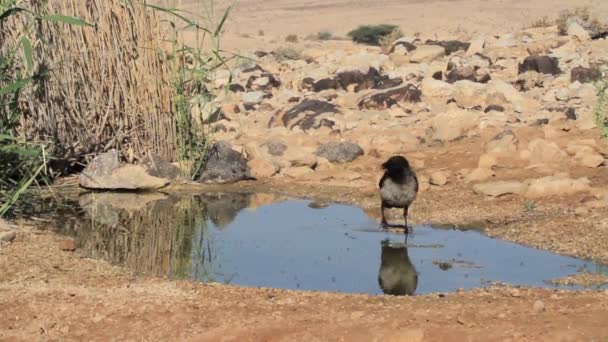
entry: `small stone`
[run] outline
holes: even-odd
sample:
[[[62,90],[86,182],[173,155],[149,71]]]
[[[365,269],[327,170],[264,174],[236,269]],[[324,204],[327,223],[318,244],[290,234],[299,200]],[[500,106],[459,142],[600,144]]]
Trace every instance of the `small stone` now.
[[[363,317],[364,313],[363,311],[355,311],[350,314],[350,318],[351,320],[355,320],[360,318]]]
[[[271,161],[266,159],[262,159],[258,158],[259,159],[254,159],[248,162],[248,165],[251,171],[253,177],[257,179],[262,179],[271,177],[279,172],[279,167]]]
[[[357,144],[349,142],[342,142],[338,143],[334,142],[330,142],[322,145],[318,148],[315,154],[320,157],[325,158],[331,162],[343,163],[352,161],[363,155],[364,153],[363,149]]]
[[[481,168],[489,169],[497,165],[497,160],[495,156],[490,154],[485,154],[481,155],[478,163],[478,167]]]
[[[64,239],[59,241],[59,249],[63,251],[75,251],[77,247],[76,246],[75,241],[71,239]]]
[[[441,186],[445,185],[448,181],[449,173],[445,171],[437,171],[430,175],[430,182],[432,185]]]
[[[511,289],[510,291],[510,295],[513,297],[517,297],[515,298],[521,297],[521,292],[517,289]]]
[[[536,314],[537,313],[544,312],[546,308],[545,307],[544,303],[540,300],[538,300],[534,302],[533,309]]]
[[[475,182],[484,181],[494,176],[495,172],[492,170],[488,168],[477,168],[471,172],[465,177],[465,181],[468,182]]]
[[[250,92],[242,93],[241,96],[241,101],[242,101],[244,105],[254,105],[258,104],[262,101],[264,97],[264,93],[259,91],[254,91],[256,92]]]
[[[419,192],[425,192],[429,190],[430,188],[430,182],[429,177],[428,177],[424,175],[419,175],[418,178],[419,188]]]
[[[497,197],[508,194],[519,194],[524,193],[527,188],[526,184],[516,181],[499,181],[487,183],[477,184],[472,187],[475,193],[481,194],[493,197]]]
[[[289,167],[282,170],[282,174],[288,177],[293,178],[300,178],[304,176],[313,172],[314,172],[310,167],[304,166],[299,166],[295,167]]]
[[[15,239],[16,235],[17,234],[13,231],[8,231],[4,232],[0,232],[0,242],[11,242]]]

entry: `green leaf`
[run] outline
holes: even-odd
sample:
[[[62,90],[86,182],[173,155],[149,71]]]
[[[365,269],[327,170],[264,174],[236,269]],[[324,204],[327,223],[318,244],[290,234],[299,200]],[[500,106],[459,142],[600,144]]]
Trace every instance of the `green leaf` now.
[[[68,16],[57,14],[51,14],[49,15],[45,15],[40,17],[40,19],[52,22],[57,22],[78,26],[84,26],[95,27],[95,25],[89,23],[81,19],[76,17]]]
[[[167,8],[147,3],[144,3],[145,6],[171,15],[187,23],[189,28],[190,26],[195,27],[208,33],[212,33],[210,31],[200,26],[193,21],[182,15],[178,13],[180,11],[174,8]]]
[[[19,80],[2,88],[0,88],[0,95],[4,95],[14,93],[18,91],[33,79],[30,77],[25,79]]]
[[[3,12],[0,15],[0,21],[2,21],[11,16],[12,15],[14,15],[20,12],[30,12],[26,10],[26,9],[18,7],[15,7],[8,9]]]
[[[229,14],[232,9],[232,5],[228,7],[224,13],[224,14],[221,20],[214,33],[213,32],[214,37],[218,37],[225,22]]]
[[[32,51],[33,51],[31,43],[27,36],[24,36],[21,41],[23,48],[24,55],[26,60],[28,71],[31,72],[33,71],[33,55]]]

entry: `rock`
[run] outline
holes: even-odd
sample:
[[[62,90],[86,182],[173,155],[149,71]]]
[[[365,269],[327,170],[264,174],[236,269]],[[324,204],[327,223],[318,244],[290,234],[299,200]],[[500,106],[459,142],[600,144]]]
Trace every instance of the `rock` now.
[[[420,101],[422,93],[417,87],[411,84],[391,88],[377,91],[363,97],[358,104],[359,109],[386,109],[400,102],[406,102],[415,103]]]
[[[487,88],[485,85],[474,82],[467,80],[462,80],[454,83],[453,94],[453,98],[456,103],[459,107],[469,109],[478,107],[482,108],[488,105],[486,102],[486,96]]]
[[[288,148],[286,144],[280,141],[276,140],[273,140],[269,141],[265,144],[267,148],[268,153],[273,156],[282,156],[287,149]]]
[[[405,131],[397,132],[386,130],[380,135],[374,136],[371,140],[369,146],[373,147],[377,151],[384,152],[390,154],[396,154],[406,152],[414,151],[418,149],[420,145],[420,141],[414,136]]]
[[[344,90],[348,90],[352,87],[355,93],[366,89],[385,89],[395,87],[401,85],[403,82],[401,78],[391,78],[386,75],[381,75],[377,69],[370,67],[366,74],[359,71],[346,71],[338,73],[335,79],[336,85]]]
[[[430,179],[430,184],[438,186],[442,186],[448,183],[449,173],[450,172],[442,171],[436,171],[431,174]]]
[[[476,184],[472,187],[475,193],[493,197],[497,197],[508,194],[521,194],[525,192],[527,187],[526,184],[516,181],[498,181],[494,182]]]
[[[470,43],[470,45],[466,52],[467,55],[474,55],[480,53],[482,53],[485,46],[485,39],[483,38],[474,38]]]
[[[304,176],[313,172],[313,171],[310,167],[304,166],[297,166],[295,167],[290,167],[286,168],[281,171],[283,175],[284,175],[291,178],[300,178]]]
[[[272,88],[277,88],[281,86],[281,82],[275,75],[265,72],[264,72],[259,75],[253,75],[248,78],[246,85],[246,89],[256,92],[262,91],[266,92],[271,91]]]
[[[511,153],[517,151],[517,145],[518,141],[517,139],[511,130],[505,130],[490,140],[486,145],[485,149],[487,153],[491,153],[495,154],[500,153]]]
[[[467,42],[463,42],[455,40],[441,41],[427,40],[426,43],[428,45],[435,46],[439,46],[443,47],[446,55],[450,55],[458,51],[467,51],[471,44]]]
[[[332,120],[335,115],[340,113],[336,106],[331,103],[319,100],[309,99],[305,99],[304,101],[286,111],[282,110],[277,111],[271,118],[268,124],[268,127],[278,127],[282,126],[291,129],[298,127],[304,131],[326,127],[332,128],[335,124],[335,120]]]
[[[548,56],[528,56],[518,67],[518,75],[530,71],[534,71],[543,74],[557,75],[561,73],[561,71],[559,68],[559,62],[557,58]]]
[[[431,123],[433,130],[433,139],[444,142],[454,140],[460,138],[470,130],[479,124],[479,116],[475,112],[464,110],[454,110],[449,112],[440,114],[434,117]]]
[[[497,159],[495,155],[486,153],[486,154],[481,155],[478,162],[478,167],[481,168],[490,169],[498,164]]]
[[[454,87],[450,84],[446,82],[440,81],[442,80],[437,80],[431,77],[426,77],[421,83],[420,88],[422,93],[425,97],[438,98],[451,98],[453,95]]]
[[[126,165],[121,167],[119,157],[118,151],[114,150],[109,151],[100,155],[93,159],[81,174],[79,179],[81,187],[92,189],[109,190],[146,190],[162,188],[170,183],[169,179],[160,178],[149,175],[144,167],[137,165]]]
[[[443,47],[436,45],[419,45],[416,50],[413,50],[410,54],[410,62],[415,63],[424,63],[431,62],[435,60],[443,57],[446,55],[446,51]]]
[[[544,312],[545,311],[545,307],[544,303],[540,300],[536,300],[533,305],[533,311],[536,313]]]
[[[572,179],[568,177],[558,176],[548,176],[546,177],[530,180],[528,188],[525,194],[526,197],[531,198],[535,198],[555,196],[560,196],[571,195],[580,192],[585,192],[590,190],[590,183],[589,179],[585,177],[577,179]]]
[[[315,168],[317,164],[318,160],[316,156],[312,154],[312,151],[310,151],[299,149],[292,149],[282,158],[289,163],[285,166],[306,166],[310,168]]]
[[[248,165],[251,171],[252,176],[257,179],[262,179],[271,177],[279,172],[279,167],[269,160],[265,159],[261,159],[257,158],[259,159],[254,159],[248,162]]]
[[[229,183],[252,178],[250,169],[244,157],[236,151],[234,151],[229,143],[222,141],[217,141],[210,149],[200,176],[197,180],[203,183]]]
[[[446,82],[451,83],[461,80],[468,80],[480,83],[486,83],[492,79],[489,73],[489,68],[492,63],[489,58],[480,54],[474,54],[476,55],[463,57],[461,56],[453,56],[448,63],[446,71]]]
[[[489,168],[476,168],[465,177],[465,182],[469,183],[472,182],[477,182],[484,181],[491,178],[495,176],[495,172]]]
[[[148,174],[155,177],[163,178],[171,180],[176,180],[181,179],[181,173],[180,169],[176,166],[163,159],[157,155],[153,153],[151,153],[142,161],[142,165],[146,168]]]
[[[605,158],[600,154],[596,152],[591,149],[584,149],[586,150],[581,150],[575,154],[573,160],[580,165],[590,168],[595,168],[600,166],[605,163]]]
[[[65,251],[75,251],[77,248],[75,241],[72,239],[63,239],[59,241],[58,245],[60,250]]]
[[[320,157],[322,157],[332,162],[343,163],[352,161],[364,154],[363,149],[358,145],[354,143],[348,142],[342,142],[338,143],[334,142],[330,142],[322,145],[318,148],[315,154]]]
[[[16,233],[13,231],[0,231],[0,242],[12,242],[16,237]]]
[[[10,230],[12,230],[10,226],[6,221],[1,218],[0,219],[0,232],[12,231]]]
[[[530,165],[549,164],[561,164],[566,162],[567,154],[554,142],[548,141],[544,139],[537,139],[539,138],[533,140],[528,144],[528,148],[530,152],[529,161]]]
[[[249,106],[258,104],[262,102],[264,98],[264,93],[260,91],[255,91],[251,92],[245,92],[241,94],[241,101],[242,101],[244,105]]]
[[[590,40],[591,38],[590,34],[578,23],[576,21],[572,21],[568,24],[567,29],[567,35],[571,36],[576,37],[582,40]]]
[[[339,85],[334,79],[325,78],[315,82],[311,85],[311,90],[315,92],[319,92],[330,89],[338,89]]]
[[[600,70],[596,68],[574,67],[571,71],[570,77],[570,81],[573,83],[578,81],[580,83],[588,83],[593,82],[598,80],[603,76]]]

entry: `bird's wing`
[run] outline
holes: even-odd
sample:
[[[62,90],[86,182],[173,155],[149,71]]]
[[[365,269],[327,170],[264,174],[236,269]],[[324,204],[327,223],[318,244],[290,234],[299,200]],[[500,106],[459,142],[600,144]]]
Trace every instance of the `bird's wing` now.
[[[387,177],[387,175],[385,172],[379,182],[379,188],[383,188],[382,187]]]

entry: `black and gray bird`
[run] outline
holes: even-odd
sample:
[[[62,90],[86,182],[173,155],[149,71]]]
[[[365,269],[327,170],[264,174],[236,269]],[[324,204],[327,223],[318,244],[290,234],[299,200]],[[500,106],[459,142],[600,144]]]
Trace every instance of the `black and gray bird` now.
[[[378,276],[378,280],[380,287],[385,294],[402,296],[405,295],[413,295],[417,289],[418,281],[418,274],[409,257],[407,247],[403,244],[393,244],[386,240],[381,242],[381,263]]]
[[[407,220],[409,207],[416,198],[418,190],[418,181],[414,171],[411,168],[407,159],[401,156],[393,156],[386,161],[382,166],[385,172],[379,183],[381,199],[381,203],[382,223],[383,227],[390,227],[385,218],[385,208],[403,208],[404,226],[406,233],[408,232]]]

